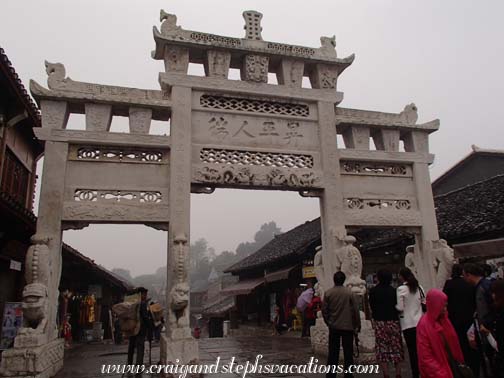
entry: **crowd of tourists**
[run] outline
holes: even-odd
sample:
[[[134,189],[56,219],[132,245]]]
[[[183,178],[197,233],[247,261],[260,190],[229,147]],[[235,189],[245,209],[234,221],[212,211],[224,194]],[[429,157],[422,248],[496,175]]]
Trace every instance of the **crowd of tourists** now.
[[[492,278],[485,271],[484,266],[470,263],[462,266],[457,264],[453,267],[451,279],[446,281],[443,290],[433,289],[425,292],[410,269],[406,268],[401,269],[398,276],[400,283],[396,289],[392,285],[392,272],[383,269],[377,273],[377,284],[368,292],[376,343],[376,360],[381,366],[384,378],[388,377],[393,365],[396,377],[401,377],[401,367],[404,357],[403,337],[408,354],[412,378],[504,377],[504,280]],[[345,273],[337,272],[334,276],[334,287],[325,292],[322,304],[322,315],[329,328],[329,343],[328,364],[338,364],[341,343],[343,348],[345,367],[352,365],[354,339],[360,331],[359,307],[350,289],[344,287]],[[330,372],[327,377],[336,376]]]

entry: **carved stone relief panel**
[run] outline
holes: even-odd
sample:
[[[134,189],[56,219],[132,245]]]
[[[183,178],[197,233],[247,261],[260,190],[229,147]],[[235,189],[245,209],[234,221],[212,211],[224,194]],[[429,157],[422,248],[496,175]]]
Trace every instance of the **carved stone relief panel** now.
[[[254,116],[246,116],[224,113],[216,113],[193,111],[193,142],[200,144],[225,145],[257,147],[269,147],[293,150],[299,148],[311,150],[316,149],[319,143],[318,138],[318,125],[314,122],[280,118]]]
[[[250,54],[245,56],[242,67],[241,72],[241,78],[242,80],[260,83],[268,83],[268,73],[269,59],[267,56],[255,55]]]
[[[165,48],[164,56],[165,70],[167,72],[174,72],[187,73],[188,66],[189,62],[189,49],[178,46],[170,45]]]
[[[281,189],[287,189],[292,188],[296,190],[302,189],[317,188],[321,187],[322,181],[320,173],[310,169],[306,169],[279,167],[273,165],[263,166],[255,165],[251,164],[247,165],[229,164],[202,164],[193,166],[193,175],[192,182],[211,186],[234,187],[238,186],[251,187],[267,187]]]
[[[246,23],[244,27],[246,31],[246,39],[258,40],[262,40],[261,31],[262,33],[261,20],[263,16],[260,12],[254,11],[246,11],[242,13]]]
[[[43,100],[41,103],[41,107],[42,127],[50,129],[65,129],[67,124],[69,115],[68,104],[67,102],[63,102]]]
[[[312,88],[319,89],[336,89],[337,87],[338,70],[337,66],[335,66],[324,64],[317,64],[314,69],[312,69],[309,76]]]
[[[205,74],[210,77],[215,77],[227,79],[230,65],[231,58],[231,54],[232,53],[218,50],[208,50],[207,55],[204,66]]]

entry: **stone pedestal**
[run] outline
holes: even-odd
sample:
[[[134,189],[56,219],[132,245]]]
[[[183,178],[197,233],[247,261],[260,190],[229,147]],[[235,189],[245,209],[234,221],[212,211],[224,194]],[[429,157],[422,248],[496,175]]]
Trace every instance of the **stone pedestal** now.
[[[198,341],[191,337],[182,339],[169,339],[164,333],[161,338],[160,352],[161,364],[166,365],[188,365],[197,364],[199,359],[199,354]],[[171,374],[165,374],[164,378],[173,378],[176,376]],[[199,375],[194,376],[199,378]]]
[[[328,352],[329,330],[324,321],[323,318],[317,318],[315,326],[310,327],[312,351],[317,355],[327,356]],[[370,320],[366,320],[363,311],[360,312],[361,322],[361,331],[358,336],[359,338],[359,348],[360,360],[364,359],[368,359],[370,354],[374,354],[375,350],[375,337]],[[342,357],[341,352],[340,355]]]
[[[17,347],[4,351],[2,355],[2,360],[0,368],[0,376],[4,377],[21,378],[46,378],[53,377],[63,367],[64,343],[64,339],[57,339],[47,344],[35,347]]]

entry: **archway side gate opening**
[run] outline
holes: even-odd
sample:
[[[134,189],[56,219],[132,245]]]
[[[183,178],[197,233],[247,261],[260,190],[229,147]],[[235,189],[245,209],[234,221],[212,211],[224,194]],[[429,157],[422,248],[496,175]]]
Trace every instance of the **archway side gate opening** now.
[[[334,38],[321,37],[321,47],[313,48],[263,41],[261,34],[261,13],[244,11],[246,38],[234,38],[186,30],[177,24],[176,16],[161,11],[161,29],[154,28],[155,50],[152,58],[164,61],[165,72],[159,74],[160,90],[146,90],[79,82],[66,77],[64,65],[46,63],[49,90],[32,81],[30,87],[42,110],[42,128],[36,132],[38,138],[45,141],[45,154],[37,232],[28,253],[24,297],[26,323],[15,340],[15,347],[3,354],[1,375],[47,377],[54,375],[63,365],[63,342],[57,338],[56,313],[61,265],[61,236],[64,229],[85,227],[89,223],[139,223],[168,231],[167,330],[162,339],[161,356],[163,364],[198,362],[198,343],[192,338],[189,323],[188,243],[190,232],[190,193],[211,193],[215,187],[290,190],[299,191],[301,195],[320,197],[324,271],[331,273],[339,269],[335,252],[346,246],[347,227],[380,226],[408,227],[416,232],[415,262],[421,283],[427,288],[434,286],[434,269],[431,262],[432,246],[438,237],[428,166],[434,160],[428,149],[428,135],[439,128],[439,120],[417,125],[417,109],[412,103],[398,114],[340,108],[343,93],[336,91],[338,77],[353,62],[354,56],[337,58]],[[171,136],[149,135],[150,120],[171,121]],[[130,134],[108,132],[113,116],[129,117]],[[82,131],[66,129],[69,113],[86,114],[86,129]],[[188,63],[204,64],[205,77],[187,75]],[[228,80],[229,68],[240,68],[241,80]],[[276,73],[278,85],[268,84],[268,73]],[[310,79],[311,88],[301,88],[304,76]],[[337,145],[337,134],[343,135],[345,147]],[[370,151],[370,139],[377,149]],[[405,151],[398,151],[402,140]]]

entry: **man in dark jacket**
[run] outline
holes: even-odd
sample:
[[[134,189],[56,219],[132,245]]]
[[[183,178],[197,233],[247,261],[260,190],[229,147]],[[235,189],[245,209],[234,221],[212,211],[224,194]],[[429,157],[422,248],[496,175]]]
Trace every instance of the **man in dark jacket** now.
[[[145,340],[148,335],[152,335],[152,331],[153,325],[152,317],[148,309],[147,302],[147,296],[148,290],[142,287],[141,287],[136,290],[141,294],[141,299],[139,312],[140,318],[140,329],[137,335],[129,337],[128,354],[128,365],[133,365],[133,356],[136,348],[136,365],[143,365],[144,355],[144,350]]]
[[[358,306],[354,296],[350,289],[343,286],[346,279],[345,274],[340,271],[335,273],[333,278],[335,286],[325,292],[322,308],[322,312],[325,322],[329,328],[328,365],[338,365],[339,361],[339,351],[342,340],[344,357],[344,368],[346,369],[354,363],[353,358],[353,350],[354,334],[360,332],[361,325]],[[325,377],[336,377],[336,373],[332,369]],[[345,377],[353,377],[353,374],[345,374]]]
[[[447,280],[443,289],[448,298],[448,312],[449,318],[457,333],[462,351],[466,362],[474,371],[478,371],[479,362],[477,353],[471,350],[468,340],[467,333],[473,322],[473,317],[475,310],[475,287],[463,279],[463,267],[459,264],[455,264],[452,269],[452,275],[451,279]]]

